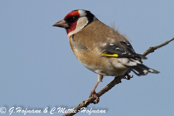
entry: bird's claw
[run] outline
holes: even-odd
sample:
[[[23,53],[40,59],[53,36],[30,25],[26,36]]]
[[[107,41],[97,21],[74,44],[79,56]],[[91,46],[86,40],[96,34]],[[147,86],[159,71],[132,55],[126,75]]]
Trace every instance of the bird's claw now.
[[[131,80],[129,79],[133,78],[133,74],[132,76],[130,75],[128,74],[130,73],[126,73],[124,79]]]
[[[95,91],[91,91],[91,93],[89,97],[90,99],[90,97],[94,97],[96,99],[92,102],[95,104],[97,104],[100,100],[100,99]]]

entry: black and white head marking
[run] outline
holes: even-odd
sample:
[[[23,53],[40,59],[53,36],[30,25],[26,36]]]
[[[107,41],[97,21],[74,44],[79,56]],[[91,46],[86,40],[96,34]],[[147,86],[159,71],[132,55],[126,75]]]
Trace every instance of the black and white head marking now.
[[[80,9],[79,11],[78,9],[78,11],[80,15],[80,17],[78,18],[75,30],[74,30],[69,33],[68,32],[68,36],[72,36],[73,35],[81,30],[89,24],[94,20],[97,18],[89,11]]]

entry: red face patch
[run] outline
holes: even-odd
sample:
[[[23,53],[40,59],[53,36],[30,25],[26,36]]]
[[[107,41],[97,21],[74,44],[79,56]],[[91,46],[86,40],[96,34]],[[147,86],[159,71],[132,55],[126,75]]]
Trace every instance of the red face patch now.
[[[79,10],[74,10],[76,11],[73,11],[67,14],[64,19],[68,19],[67,18],[75,16],[80,17],[80,15],[78,11]]]
[[[70,32],[75,30],[76,29],[77,21],[75,22],[70,24],[70,27],[66,29],[67,34],[71,33]]]
[[[74,11],[73,11],[67,14],[64,19],[66,20],[67,19],[74,17],[80,17],[80,15],[78,11],[78,10]],[[73,22],[69,24],[70,27],[66,29],[68,35],[69,32],[70,34],[70,32],[75,30],[76,29],[77,21]]]

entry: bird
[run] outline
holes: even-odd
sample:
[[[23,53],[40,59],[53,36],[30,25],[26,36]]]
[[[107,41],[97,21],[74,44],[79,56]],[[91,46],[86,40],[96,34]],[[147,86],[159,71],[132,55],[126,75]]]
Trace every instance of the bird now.
[[[143,64],[142,59],[148,59],[144,56],[140,54],[136,53],[129,41],[122,35],[119,32],[103,23],[93,14],[88,10],[81,9],[77,9],[70,12],[61,20],[54,24],[53,26],[64,28],[66,29],[67,35],[68,36],[71,48],[78,60],[88,69],[92,71],[97,74],[98,80],[96,84],[92,90],[89,97],[95,97],[96,99],[97,100],[93,103],[97,103],[99,102],[99,98],[96,93],[95,91],[99,83],[102,82],[104,76],[116,76],[114,77],[123,76],[130,76],[129,74],[132,70],[137,76],[145,75],[149,73],[160,73],[157,70],[150,68]]]

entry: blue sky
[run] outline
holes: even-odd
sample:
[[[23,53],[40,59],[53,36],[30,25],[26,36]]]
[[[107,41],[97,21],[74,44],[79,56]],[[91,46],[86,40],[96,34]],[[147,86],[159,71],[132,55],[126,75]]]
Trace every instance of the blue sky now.
[[[120,0],[112,0],[108,1],[104,0],[98,1],[66,0],[68,1],[60,0],[36,0],[1,0],[0,3],[0,65],[0,86],[1,90],[0,95],[0,107],[6,107],[8,109],[12,107],[19,107],[31,109],[40,109],[58,107],[72,108],[83,100],[87,99],[92,89],[97,81],[97,75],[84,67],[76,58],[71,50],[66,33],[64,29],[52,27],[53,24],[60,20],[69,12],[75,9],[86,9],[91,11],[100,20],[106,24],[111,26],[115,24],[120,33],[126,36],[133,45],[136,52],[141,53],[145,51],[150,46],[158,45],[159,44],[174,37],[174,19],[173,0]],[[148,60],[144,61],[145,64],[150,67],[160,71],[160,74],[149,74],[145,76],[139,77],[132,73],[131,74],[135,77],[129,81],[123,80],[121,84],[117,85],[110,91],[101,97],[100,103],[96,105],[91,105],[87,108],[100,109],[105,109],[107,110],[106,114],[92,114],[95,116],[114,116],[112,115],[121,116],[165,116],[172,116],[174,113],[173,109],[174,107],[174,83],[173,63],[174,54],[173,50],[174,42],[171,42],[170,44],[162,48],[158,49],[155,53],[148,55]],[[97,92],[111,81],[114,77],[105,77],[98,87]],[[30,114],[33,116],[50,116],[50,113]],[[88,113],[82,114],[80,113],[76,116],[88,116]],[[22,116],[22,113],[14,113],[13,116]],[[8,111],[3,116],[9,115]],[[62,115],[60,114],[52,114],[55,115]]]

